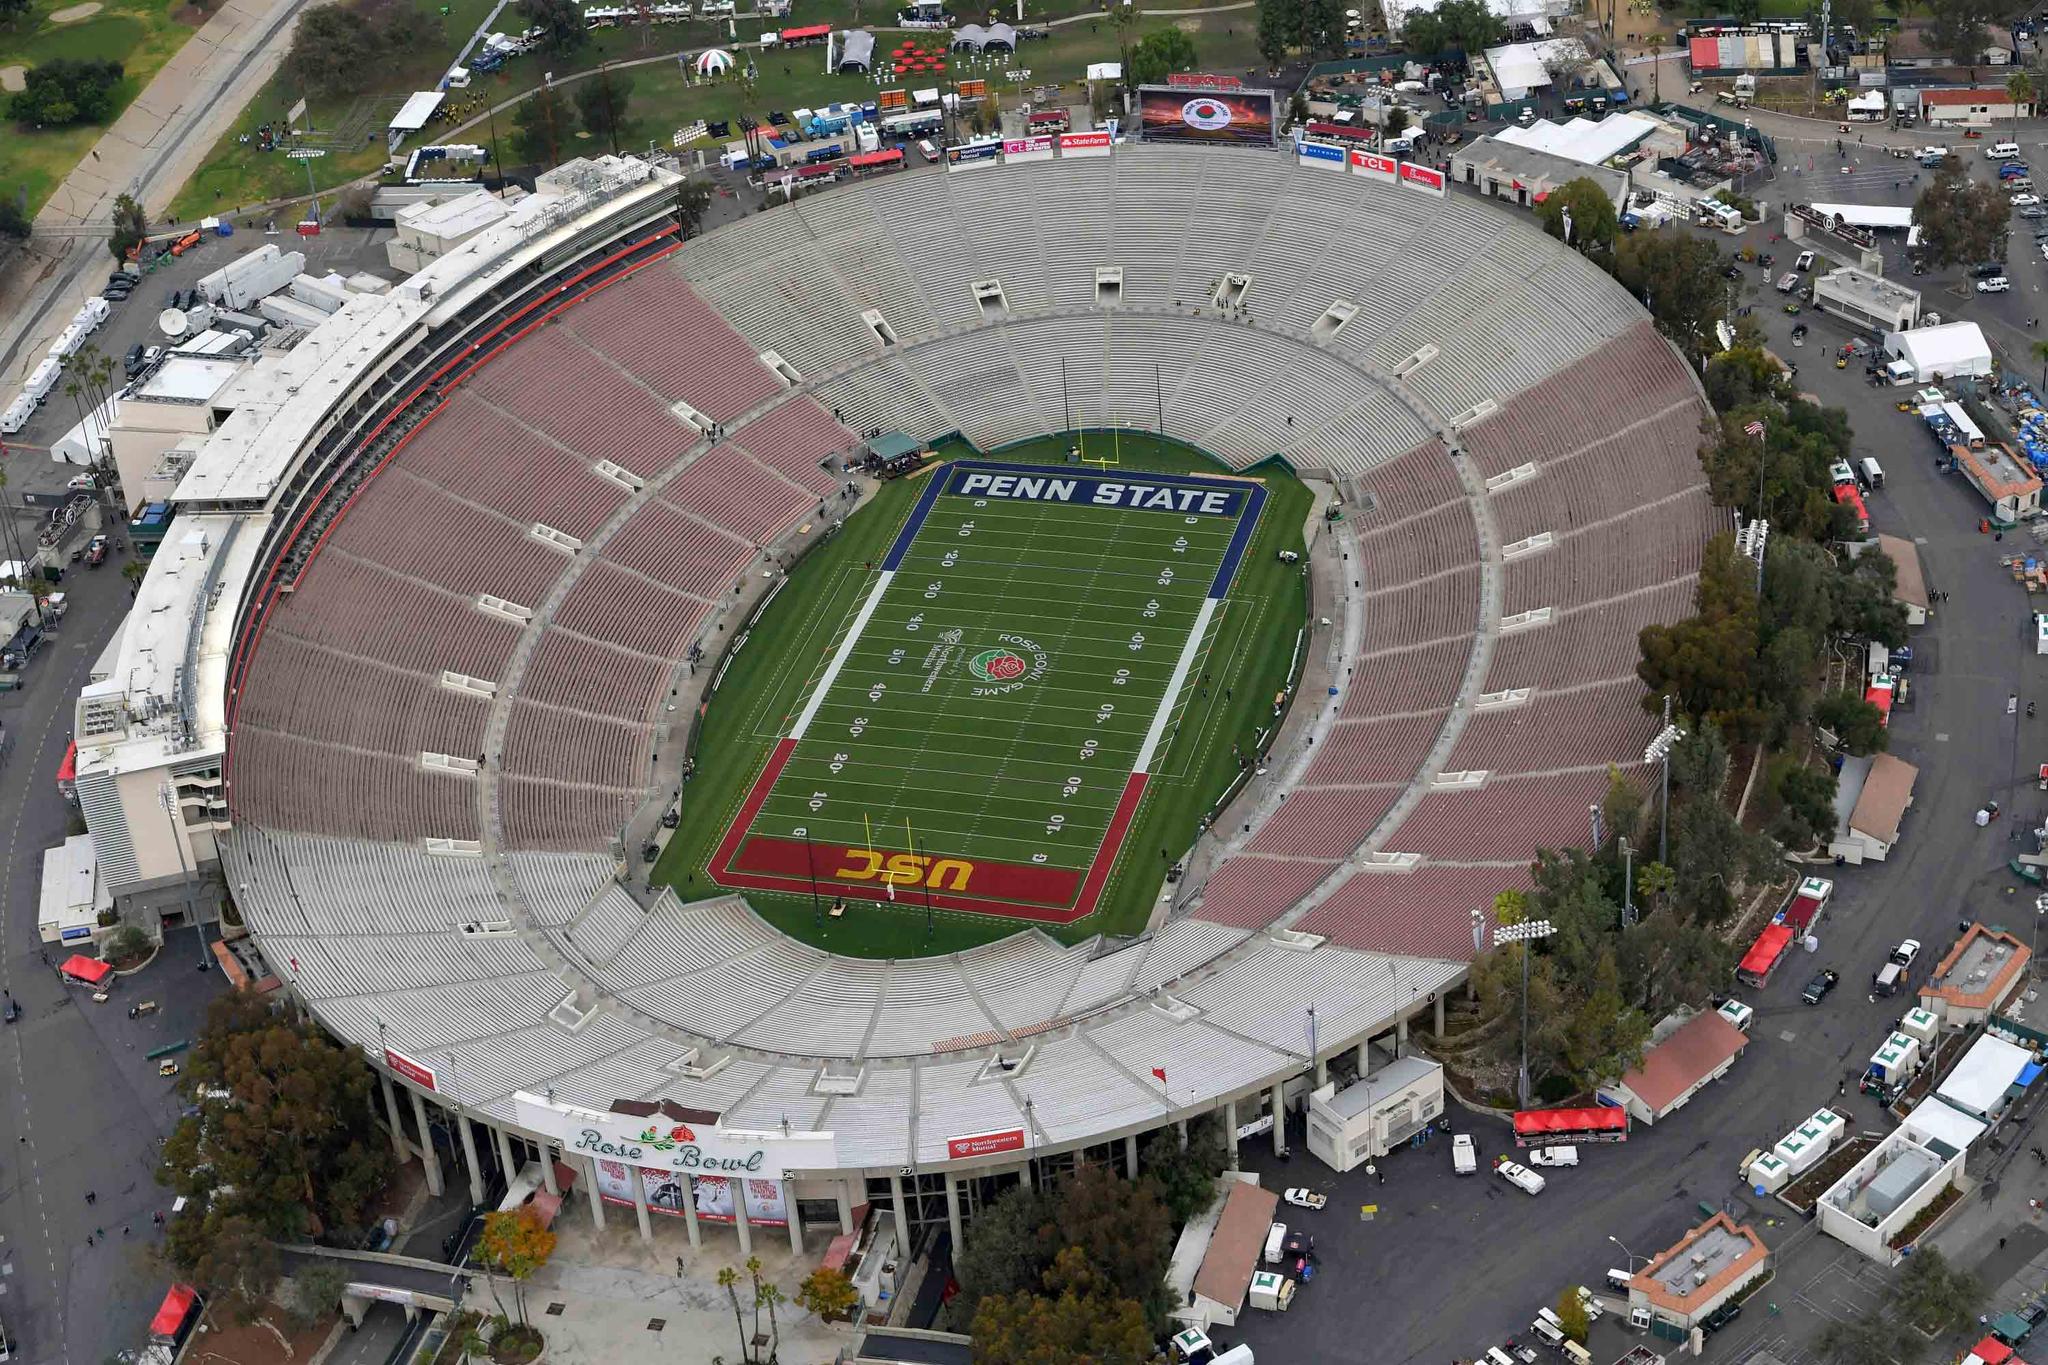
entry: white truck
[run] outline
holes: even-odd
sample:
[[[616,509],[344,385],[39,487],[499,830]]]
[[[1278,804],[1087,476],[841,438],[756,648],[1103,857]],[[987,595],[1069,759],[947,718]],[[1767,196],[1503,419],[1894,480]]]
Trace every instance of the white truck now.
[[[1452,1150],[1454,1173],[1461,1176],[1476,1173],[1477,1167],[1476,1148],[1472,1137],[1468,1134],[1458,1134],[1453,1137]]]

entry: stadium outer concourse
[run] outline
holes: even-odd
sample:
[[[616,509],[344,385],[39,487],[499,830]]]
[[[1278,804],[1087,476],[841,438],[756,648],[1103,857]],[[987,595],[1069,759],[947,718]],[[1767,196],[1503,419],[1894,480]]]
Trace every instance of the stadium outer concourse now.
[[[417,1142],[438,1189],[440,1130],[481,1198],[488,1170],[546,1151],[575,1171],[600,1222],[607,1202],[678,1216],[694,1244],[705,1221],[780,1225],[801,1246],[806,1218],[849,1227],[857,1204],[887,1205],[902,1245],[917,1225],[963,1226],[999,1174],[1081,1154],[1134,1161],[1138,1135],[1210,1110],[1243,1128],[1377,1037],[1394,1037],[1464,978],[1497,890],[1523,885],[1536,847],[1582,842],[1610,764],[1633,770],[1652,729],[1633,670],[1639,628],[1683,615],[1714,518],[1695,453],[1705,401],[1685,366],[1613,280],[1507,211],[1244,149],[1122,146],[1107,156],[901,174],[824,192],[681,243],[667,214],[672,172],[612,158],[560,167],[516,218],[385,295],[358,297],[294,349],[253,367],[177,492],[181,517],[79,708],[79,793],[108,878],[131,905],[215,860],[265,965],[381,1071],[395,1142]],[[1137,940],[1063,945],[1033,930],[943,958],[859,961],[796,944],[729,895],[687,904],[626,879],[627,859],[676,790],[694,699],[777,570],[866,492],[840,465],[871,429],[999,447],[1070,426],[1158,429],[1240,468],[1277,454],[1343,498],[1345,516],[1316,528],[1306,680],[1257,787],[1195,849],[1175,900]]]

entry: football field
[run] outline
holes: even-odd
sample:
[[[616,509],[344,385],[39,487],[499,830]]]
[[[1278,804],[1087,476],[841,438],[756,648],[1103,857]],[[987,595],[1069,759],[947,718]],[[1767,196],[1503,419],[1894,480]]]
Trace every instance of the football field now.
[[[707,871],[717,884],[839,899],[860,898],[1060,922],[1091,913],[1186,702],[1209,686],[1207,648],[1228,605],[1229,589],[1266,497],[1256,480],[960,461],[933,469],[901,529],[844,616],[807,656],[811,673]]]

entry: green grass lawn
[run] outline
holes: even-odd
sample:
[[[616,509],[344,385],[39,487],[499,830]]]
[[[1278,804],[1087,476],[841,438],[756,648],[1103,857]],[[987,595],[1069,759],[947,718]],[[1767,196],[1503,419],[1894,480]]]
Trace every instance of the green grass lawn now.
[[[1151,719],[1208,578],[1192,563],[1169,590],[1148,575],[1137,598],[1104,567],[1123,558],[1214,559],[1216,526],[1195,527],[1184,550],[1171,548],[1183,525],[1109,529],[1090,525],[1078,541],[1059,507],[962,508],[943,496],[875,616],[753,828],[785,836],[801,827],[817,842],[901,852],[914,837],[920,853],[1084,868]],[[1095,914],[1045,930],[1064,939],[1141,931],[1161,889],[1167,859],[1185,852],[1210,808],[1239,773],[1232,744],[1251,750],[1286,677],[1306,606],[1299,566],[1280,563],[1277,551],[1298,548],[1310,494],[1284,467],[1261,468],[1268,499],[1199,665],[1181,694],[1176,727],[1151,763],[1151,780]],[[696,736],[697,775],[684,792],[681,825],[654,872],[688,900],[720,894],[706,867],[788,724],[810,695],[827,653],[875,582],[867,566],[881,563],[927,480],[892,483],[800,566],[733,658]],[[786,932],[854,956],[907,956],[954,950],[1014,933],[1030,921],[937,909],[928,917],[920,892],[901,886],[895,903],[852,901],[843,919],[819,918],[807,892],[746,891],[749,902]],[[923,652],[891,664],[890,651],[921,638],[904,632],[934,580],[976,597],[970,614],[985,626],[1039,641],[1051,663],[1038,685],[990,701],[961,668],[949,668],[932,692],[921,691]],[[1206,456],[1148,435],[1089,436],[1090,459],[1112,454],[1126,471],[1221,472]],[[1068,437],[1013,446],[989,459],[1064,466]],[[1133,653],[1131,621],[1150,609],[1154,638]],[[1097,593],[1054,591],[1078,576],[1102,583]],[[971,557],[978,535],[990,560],[977,568]],[[959,443],[943,451],[951,459],[975,454]]]
[[[122,62],[125,76],[116,94],[116,118],[182,46],[206,16],[173,0],[105,0],[104,9],[84,20],[65,24],[50,23],[49,14],[69,7],[71,0],[37,0],[30,12],[12,26],[0,25],[0,66],[32,66],[58,58],[109,59]],[[104,125],[83,125],[59,129],[41,129],[0,121],[0,193],[25,197],[26,212],[32,217],[104,132]]]
[[[729,43],[725,21],[685,24],[598,30],[581,50],[567,58],[542,52],[517,58],[451,98],[479,110],[530,93],[548,72],[560,81],[611,63],[637,63],[621,73],[631,84],[620,149],[669,148],[674,132],[699,120],[732,122],[740,115],[873,99],[880,87],[872,77],[824,73],[822,46],[758,54],[759,79],[750,96],[738,79],[691,83],[672,55]],[[267,120],[276,121],[300,94],[280,76],[263,88],[176,199],[172,211],[181,220],[305,193],[308,183],[306,165],[239,141]],[[433,85],[487,8],[486,0],[457,0],[453,15],[439,20],[444,38],[415,59],[395,65],[377,88],[339,100],[310,102],[314,129],[334,130],[372,106],[381,111],[372,140],[352,139],[313,162],[313,184],[323,192],[375,173],[387,158],[381,128],[407,94]],[[1015,104],[1023,87],[1059,83],[1069,100],[1080,101],[1086,65],[1118,56],[1118,35],[1105,19],[1062,25],[1046,40],[1030,42],[1012,59],[956,60],[952,75],[988,79],[1004,105]],[[1203,69],[1239,74],[1257,61],[1253,11],[1177,18],[1144,18],[1133,29],[1132,42],[1172,23],[1192,34]],[[856,4],[854,0],[806,0],[790,21],[740,21],[737,38],[752,42],[765,30],[792,22],[893,23],[893,5]],[[1027,24],[1092,10],[1077,0],[1036,0],[1025,7]],[[560,139],[561,157],[611,150],[609,143],[580,132]],[[905,38],[930,45],[944,40],[945,34],[877,32],[878,46],[886,50]],[[498,119],[497,139],[510,162],[510,113]],[[888,75],[887,86],[936,83],[929,77]],[[489,126],[478,126],[463,137],[489,145]],[[427,130],[422,142],[446,136],[446,127]],[[1029,80],[1010,81],[1009,70],[1030,70]],[[517,22],[508,14],[499,25],[509,31]]]

